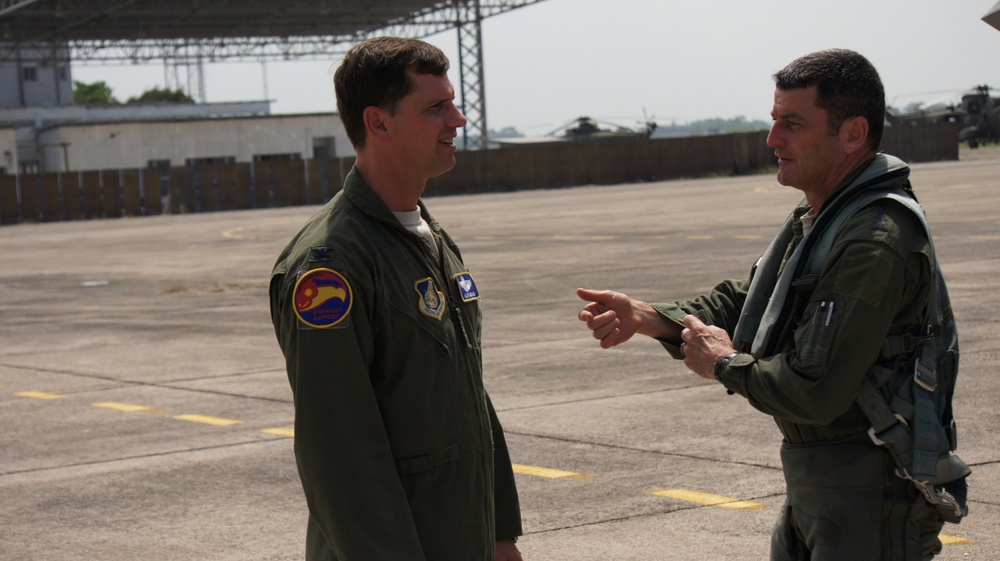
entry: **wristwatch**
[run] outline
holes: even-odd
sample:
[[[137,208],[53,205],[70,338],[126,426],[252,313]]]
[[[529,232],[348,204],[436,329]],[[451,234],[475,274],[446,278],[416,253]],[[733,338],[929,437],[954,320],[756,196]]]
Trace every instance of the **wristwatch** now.
[[[737,352],[732,352],[718,360],[714,368],[714,375],[718,381],[722,382],[725,374],[726,369],[733,358],[740,354]]]

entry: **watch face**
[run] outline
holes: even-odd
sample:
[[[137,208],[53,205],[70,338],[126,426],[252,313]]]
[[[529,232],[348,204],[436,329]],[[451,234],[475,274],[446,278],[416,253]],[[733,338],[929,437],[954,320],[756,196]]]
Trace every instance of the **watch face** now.
[[[731,361],[738,353],[732,353],[720,359],[716,364],[714,371],[715,376],[720,382],[723,379],[726,369]]]

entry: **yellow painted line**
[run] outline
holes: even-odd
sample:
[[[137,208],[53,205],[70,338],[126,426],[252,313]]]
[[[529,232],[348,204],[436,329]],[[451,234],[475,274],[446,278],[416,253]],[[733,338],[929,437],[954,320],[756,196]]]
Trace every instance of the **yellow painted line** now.
[[[290,438],[294,438],[294,428],[266,428],[264,429],[260,429],[259,432],[284,437]]]
[[[957,536],[950,535],[946,534],[939,534],[939,538],[942,544],[947,545],[965,545],[970,543],[969,539]]]
[[[258,228],[255,226],[242,226],[227,230],[222,232],[221,235],[226,238],[233,239],[244,239],[244,232]]]
[[[762,236],[754,235],[738,235],[734,236],[735,239],[744,240],[757,240],[762,238]]]
[[[175,419],[206,424],[218,426],[228,426],[242,423],[244,421],[209,416],[196,414],[185,414],[172,417]]]
[[[584,480],[593,480],[597,479],[596,477],[588,476],[574,472],[528,465],[518,464],[511,464],[515,473],[553,479],[564,478],[568,478]]]
[[[30,398],[46,400],[59,399],[66,397],[65,395],[57,394],[41,391],[25,391],[15,393],[16,396]]]
[[[158,413],[162,413],[165,411],[146,406],[115,402],[96,402],[89,405],[96,407],[110,409],[125,412],[137,412]]]
[[[647,493],[659,496],[677,499],[709,506],[717,506],[725,508],[740,509],[755,509],[764,508],[763,504],[750,501],[745,501],[737,499],[695,491],[684,489],[658,489]]]
[[[613,235],[597,235],[591,237],[592,240],[599,241],[614,240],[619,239],[619,236]]]
[[[691,235],[693,236],[688,236],[688,239],[693,240],[710,240],[715,238],[715,236],[709,235]]]
[[[551,239],[558,241],[572,241],[577,239],[577,237],[573,235],[555,235],[551,237],[553,238]]]

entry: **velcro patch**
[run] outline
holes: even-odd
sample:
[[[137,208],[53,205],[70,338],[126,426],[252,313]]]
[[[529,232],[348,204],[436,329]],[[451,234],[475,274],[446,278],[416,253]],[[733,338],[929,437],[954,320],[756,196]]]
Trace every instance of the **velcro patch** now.
[[[418,308],[421,313],[436,320],[440,320],[443,316],[445,310],[446,300],[444,294],[437,289],[432,278],[429,277],[418,281],[414,285],[414,289],[419,294],[418,304]]]
[[[353,297],[350,285],[344,276],[338,272],[327,268],[317,268],[307,272],[298,279],[294,289],[295,309],[296,315],[301,322],[311,327],[323,329],[335,326],[347,318],[353,303]]]
[[[856,244],[847,249],[841,259],[834,287],[834,291],[838,294],[859,299],[873,307],[878,306],[884,294],[893,272],[893,268],[884,266],[878,267],[872,267],[872,263],[879,262],[880,253],[887,250],[875,246]]]
[[[473,278],[469,272],[464,272],[455,275],[454,277],[458,287],[462,301],[465,303],[480,299],[477,287]]]

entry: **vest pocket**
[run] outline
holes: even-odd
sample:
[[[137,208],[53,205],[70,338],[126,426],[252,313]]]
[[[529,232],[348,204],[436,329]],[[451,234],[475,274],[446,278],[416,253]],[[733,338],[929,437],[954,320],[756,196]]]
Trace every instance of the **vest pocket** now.
[[[824,301],[822,302],[809,304],[804,313],[800,324],[794,333],[794,341],[798,356],[803,363],[817,365],[826,365],[836,333],[841,310],[835,307],[835,301]]]

